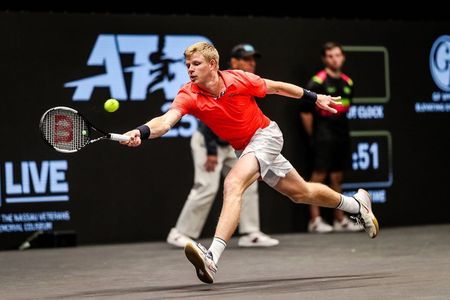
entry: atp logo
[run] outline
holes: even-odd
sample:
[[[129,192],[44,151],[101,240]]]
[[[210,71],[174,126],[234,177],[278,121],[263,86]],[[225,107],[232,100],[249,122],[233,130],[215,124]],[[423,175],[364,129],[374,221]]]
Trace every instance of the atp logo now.
[[[141,101],[146,99],[148,94],[160,89],[164,91],[166,99],[173,100],[180,87],[189,80],[185,66],[183,54],[185,49],[190,45],[200,41],[210,42],[206,37],[194,35],[185,36],[175,35],[124,35],[100,34],[97,39],[87,62],[87,66],[101,66],[105,68],[105,73],[65,83],[64,88],[75,88],[72,101],[89,101],[95,88],[109,88],[111,97],[120,100],[126,100]],[[125,68],[122,67],[121,54],[133,55],[133,66]],[[126,86],[125,73],[131,73],[131,80],[129,93]]]
[[[148,95],[162,89],[166,101],[161,108],[161,112],[166,112],[182,85],[189,81],[184,61],[184,50],[189,46],[197,42],[211,42],[207,37],[196,35],[156,35],[100,34],[97,39],[89,56],[86,66],[101,67],[105,69],[104,73],[64,83],[64,88],[74,88],[72,101],[90,101],[95,88],[108,88],[111,97],[123,101],[145,101]],[[185,115],[180,122],[184,124],[170,130],[164,137],[190,137],[197,128],[199,122],[193,116]],[[133,55],[133,66],[123,68],[121,55]],[[131,73],[130,80],[126,80],[126,73]],[[131,85],[127,89],[127,81]]]
[[[434,81],[437,86],[442,90],[446,92],[450,92],[450,35],[443,35],[438,38],[434,43],[431,50],[430,55],[430,70]]]

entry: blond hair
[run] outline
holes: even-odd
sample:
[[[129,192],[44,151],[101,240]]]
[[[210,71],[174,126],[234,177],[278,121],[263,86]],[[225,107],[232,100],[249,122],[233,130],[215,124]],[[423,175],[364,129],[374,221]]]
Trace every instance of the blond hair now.
[[[212,44],[205,42],[199,42],[192,45],[187,48],[186,49],[184,53],[185,59],[186,59],[190,58],[193,54],[198,52],[198,53],[202,54],[205,59],[206,59],[208,63],[213,59],[217,62],[217,65],[219,65],[219,54],[217,50]]]

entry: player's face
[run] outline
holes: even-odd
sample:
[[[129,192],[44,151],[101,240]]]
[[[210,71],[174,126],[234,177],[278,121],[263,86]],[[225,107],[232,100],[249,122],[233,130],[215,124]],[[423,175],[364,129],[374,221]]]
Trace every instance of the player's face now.
[[[248,56],[250,57],[245,57],[240,59],[234,58],[232,58],[230,63],[232,69],[237,69],[242,70],[248,72],[255,73],[256,67],[256,61],[254,57],[252,56]]]
[[[215,69],[217,64],[213,59],[209,63],[201,53],[194,53],[188,58],[186,58],[186,65],[187,69],[191,82],[199,84],[203,84],[207,82],[211,77]]]
[[[333,71],[340,71],[344,63],[345,59],[345,57],[343,53],[339,47],[335,47],[325,52],[325,56],[323,57],[323,61],[325,66]]]

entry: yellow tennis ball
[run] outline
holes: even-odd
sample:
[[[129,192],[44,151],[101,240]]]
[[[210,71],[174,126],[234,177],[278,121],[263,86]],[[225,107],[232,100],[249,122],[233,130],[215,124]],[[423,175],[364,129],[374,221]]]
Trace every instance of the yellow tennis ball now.
[[[115,112],[119,107],[119,101],[115,99],[108,99],[104,104],[104,109],[108,112]]]

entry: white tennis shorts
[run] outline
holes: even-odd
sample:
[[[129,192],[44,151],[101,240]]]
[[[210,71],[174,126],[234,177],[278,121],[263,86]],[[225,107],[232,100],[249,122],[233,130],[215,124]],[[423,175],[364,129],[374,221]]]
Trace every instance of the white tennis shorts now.
[[[281,153],[284,141],[282,133],[276,122],[272,121],[266,128],[261,128],[257,130],[244,150],[235,152],[238,158],[239,158],[249,153],[254,153],[259,163],[260,172],[262,180],[272,187],[276,185],[281,178],[286,176],[293,168],[291,164]]]

